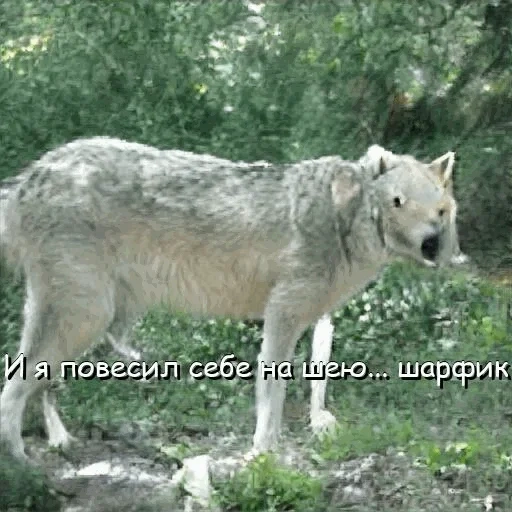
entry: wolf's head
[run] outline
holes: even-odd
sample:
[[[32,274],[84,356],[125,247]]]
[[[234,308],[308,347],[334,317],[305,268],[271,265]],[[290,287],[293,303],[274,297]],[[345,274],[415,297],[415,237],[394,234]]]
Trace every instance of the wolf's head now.
[[[423,163],[408,155],[396,155],[374,144],[360,161],[373,178],[376,201],[376,216],[381,225],[386,246],[392,256],[411,258],[428,266],[442,266],[454,261],[461,255],[459,247],[456,226],[456,216],[457,206],[453,193],[452,175],[455,153],[449,152],[429,163]]]

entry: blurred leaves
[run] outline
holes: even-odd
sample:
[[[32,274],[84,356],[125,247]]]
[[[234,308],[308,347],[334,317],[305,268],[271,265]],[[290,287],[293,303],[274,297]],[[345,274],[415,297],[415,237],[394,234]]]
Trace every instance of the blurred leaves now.
[[[111,135],[164,147],[206,152],[233,159],[283,161],[333,154],[356,159],[372,142],[429,159],[455,148],[460,156],[455,190],[460,200],[460,234],[465,251],[487,253],[480,263],[498,264],[511,246],[512,142],[509,136],[512,119],[512,3],[508,0],[473,2],[462,0],[432,0],[408,3],[337,0],[310,3],[140,0],[125,2],[85,0],[77,3],[69,0],[30,2],[3,1],[0,7],[0,136],[3,143],[0,158],[0,177],[11,175],[45,150],[73,138],[94,135]]]

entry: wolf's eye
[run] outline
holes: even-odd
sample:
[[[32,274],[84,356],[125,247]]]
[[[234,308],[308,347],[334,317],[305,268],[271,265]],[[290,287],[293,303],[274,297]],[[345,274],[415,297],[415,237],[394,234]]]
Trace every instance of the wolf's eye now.
[[[446,211],[444,208],[441,208],[438,212],[439,217],[443,217],[445,215]]]
[[[400,197],[396,196],[395,196],[393,200],[393,203],[396,208],[400,208],[402,205],[402,201]]]

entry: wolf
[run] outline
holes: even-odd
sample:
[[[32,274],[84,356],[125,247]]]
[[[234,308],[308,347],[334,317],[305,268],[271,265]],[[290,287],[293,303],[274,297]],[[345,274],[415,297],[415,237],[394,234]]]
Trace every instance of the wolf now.
[[[315,435],[320,436],[326,433],[332,433],[337,424],[336,417],[326,409],[325,399],[328,379],[311,379],[310,415],[310,427]],[[317,365],[321,362],[331,361],[334,327],[330,314],[325,314],[317,322],[313,330],[311,358],[311,365]],[[451,266],[459,266],[469,263],[469,257],[461,251],[457,230],[456,215],[456,207],[451,210],[449,227],[451,231],[451,239],[454,245],[453,252],[450,262]],[[116,340],[108,332],[106,340],[110,343],[112,349],[128,363],[133,360],[139,361],[143,358],[141,352],[130,345],[127,339]],[[445,187],[450,196],[454,199],[453,186],[453,179],[454,153],[450,152],[437,159],[434,165],[443,163],[446,159],[446,172],[447,180],[444,184],[441,176],[434,174],[434,178],[439,180],[439,186]],[[366,158],[378,158],[370,165],[377,165],[378,159],[382,153],[380,149],[367,154]],[[49,409],[45,406],[44,410]]]
[[[2,249],[11,266],[21,268],[27,282],[23,329],[18,353],[27,358],[27,379],[18,372],[5,382],[0,398],[0,439],[17,459],[27,460],[21,432],[24,410],[29,397],[43,390],[44,415],[50,443],[65,447],[73,441],[58,414],[55,398],[45,390],[49,381],[36,379],[33,369],[42,360],[52,369],[77,358],[98,339],[124,340],[134,322],[155,304],[165,304],[171,310],[202,316],[223,316],[264,321],[256,382],[256,424],[252,447],[257,453],[274,449],[279,439],[287,381],[263,376],[265,368],[291,359],[300,335],[315,322],[324,327],[329,314],[373,280],[391,261],[406,258],[432,268],[447,265],[458,254],[455,222],[457,205],[450,188],[454,156],[452,151],[427,164],[409,155],[397,155],[375,144],[356,162],[333,156],[280,165],[240,162],[178,150],[164,150],[107,136],[75,140],[49,151],[22,173],[13,189],[0,202],[0,232]],[[316,400],[315,416],[323,409],[323,399]]]

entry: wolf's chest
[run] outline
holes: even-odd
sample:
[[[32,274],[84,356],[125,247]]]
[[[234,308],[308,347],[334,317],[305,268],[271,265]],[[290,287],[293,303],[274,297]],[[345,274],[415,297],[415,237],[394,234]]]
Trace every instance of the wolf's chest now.
[[[326,299],[326,310],[331,311],[341,306],[354,296],[361,292],[373,281],[378,278],[384,266],[383,264],[356,264],[348,268],[342,268],[338,269],[332,284],[329,289]]]

